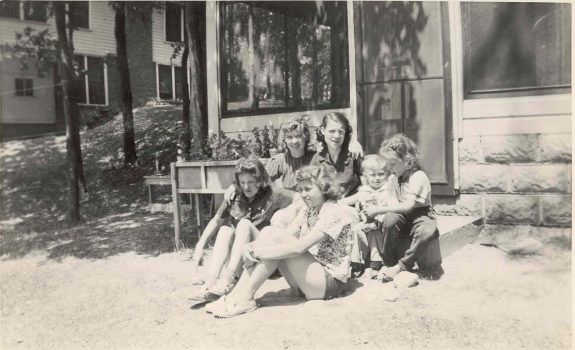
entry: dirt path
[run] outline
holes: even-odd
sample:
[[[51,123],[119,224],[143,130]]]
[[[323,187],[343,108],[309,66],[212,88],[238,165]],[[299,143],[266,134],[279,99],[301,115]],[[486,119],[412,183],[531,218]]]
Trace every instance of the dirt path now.
[[[361,285],[352,295],[336,300],[304,303],[289,291],[283,279],[267,282],[260,294],[260,310],[234,319],[216,319],[202,310],[190,310],[187,300],[190,290],[188,268],[189,251],[152,256],[123,253],[98,260],[82,259],[71,256],[58,260],[48,259],[41,251],[1,262],[1,349],[196,349],[219,348],[254,349],[348,349],[352,348],[429,349],[567,349],[571,347],[570,252],[564,249],[547,248],[543,256],[512,259],[497,249],[470,244],[449,258],[444,263],[447,273],[442,280],[434,282],[423,281],[419,286],[402,292],[400,298],[394,302],[385,301],[384,296],[395,292],[391,286],[364,280],[358,281]]]

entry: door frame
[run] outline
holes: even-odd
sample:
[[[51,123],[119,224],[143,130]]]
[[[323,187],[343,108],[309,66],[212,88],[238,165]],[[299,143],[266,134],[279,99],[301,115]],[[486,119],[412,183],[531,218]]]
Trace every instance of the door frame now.
[[[450,26],[449,6],[447,2],[440,2],[440,7],[443,65],[444,101],[445,135],[445,159],[447,183],[443,182],[432,182],[432,195],[439,196],[454,196],[458,194],[458,190],[455,181],[455,159],[454,148],[453,97],[452,64]],[[363,1],[353,3],[354,25],[355,54],[356,90],[357,106],[356,111],[358,119],[358,138],[362,144],[366,144],[367,140],[368,120],[364,115],[367,101],[363,98],[365,82],[366,79],[364,70],[363,47],[363,40],[365,28]]]

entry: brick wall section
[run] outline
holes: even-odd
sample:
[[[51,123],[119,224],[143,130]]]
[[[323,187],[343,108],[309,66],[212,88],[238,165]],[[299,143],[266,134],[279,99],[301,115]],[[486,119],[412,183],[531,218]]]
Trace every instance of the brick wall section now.
[[[521,224],[551,226],[571,226],[571,202],[572,166],[571,134],[540,134],[466,137],[459,144],[460,196],[454,200],[438,199],[434,208],[441,214],[462,215],[482,215],[488,224]]]
[[[155,67],[152,56],[152,37],[151,20],[145,23],[138,19],[129,18],[127,28],[127,35],[128,55],[133,102],[134,107],[143,106],[156,96],[156,74]]]

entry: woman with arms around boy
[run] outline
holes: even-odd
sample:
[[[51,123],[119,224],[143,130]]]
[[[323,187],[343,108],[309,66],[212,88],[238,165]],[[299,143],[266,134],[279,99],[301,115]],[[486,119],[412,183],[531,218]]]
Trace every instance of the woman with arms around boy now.
[[[364,215],[368,218],[374,218],[379,215],[384,214],[383,226],[384,238],[382,250],[383,264],[386,266],[379,271],[378,278],[384,281],[392,281],[401,271],[412,271],[416,262],[419,275],[426,278],[437,279],[443,274],[442,263],[436,217],[431,201],[431,184],[425,172],[421,170],[419,153],[414,142],[402,134],[397,134],[382,143],[379,154],[384,158],[391,173],[397,177],[399,184],[399,203],[382,206],[374,206],[363,209]]]
[[[231,292],[217,301],[207,306],[206,310],[219,317],[231,317],[255,310],[257,306],[254,297],[256,292],[273,272],[278,268],[291,287],[298,290],[306,299],[329,299],[340,296],[346,291],[348,281],[351,276],[350,257],[353,235],[351,227],[359,221],[352,208],[336,203],[340,196],[340,187],[335,180],[318,167],[306,166],[296,173],[298,187],[305,206],[287,228],[280,229],[271,227],[265,229],[266,233],[261,235],[254,241],[245,245],[243,254],[244,270],[239,282]]]

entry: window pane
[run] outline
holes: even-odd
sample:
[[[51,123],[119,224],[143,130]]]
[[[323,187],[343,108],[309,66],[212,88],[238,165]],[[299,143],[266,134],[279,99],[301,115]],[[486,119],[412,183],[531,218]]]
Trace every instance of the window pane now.
[[[24,93],[23,92],[24,87],[23,86],[23,80],[18,78],[16,79],[15,80],[15,88],[16,96],[23,96]]]
[[[345,21],[340,18],[346,18],[345,6],[334,2],[318,3],[295,3],[288,5],[284,2],[256,2],[251,6],[245,3],[229,3],[222,3],[223,38],[221,47],[222,57],[221,75],[222,79],[222,95],[224,102],[223,110],[228,112],[303,109],[336,106],[340,107],[348,105],[347,93],[342,92],[349,90],[347,62],[347,41]],[[334,7],[329,11],[315,9],[324,6]],[[325,16],[329,12],[333,17]],[[334,48],[334,41],[338,46]]]
[[[250,94],[253,93],[250,87],[250,81],[249,72],[252,68],[250,64],[248,35],[249,29],[249,8],[247,4],[241,3],[236,3],[232,4],[225,4],[225,10],[226,16],[224,42],[225,71],[224,78],[226,86],[224,98],[227,110],[246,110],[250,109],[252,104],[250,100]],[[253,30],[253,20],[251,29]]]
[[[224,47],[226,60],[225,65],[227,89],[226,90],[227,110],[233,111],[259,108],[264,109],[286,107],[286,21],[285,16],[262,8],[253,7],[251,14],[247,4],[234,4],[227,6],[228,19],[225,27]]]
[[[181,33],[182,34],[180,8],[176,5],[172,3],[167,2],[165,9],[165,26],[166,40],[173,42],[178,42],[182,41]]]
[[[73,1],[68,3],[74,6],[72,21],[73,25],[77,28],[84,28],[89,29],[89,1]]]
[[[104,63],[102,58],[96,57],[88,57],[88,81],[89,103],[92,104],[106,104],[105,94],[105,90]]]
[[[566,87],[570,85],[571,39],[570,35],[571,11],[569,4],[537,3],[464,3],[462,5],[464,27],[465,57],[467,70],[465,76],[466,93],[492,92],[547,88],[551,94],[553,88]]]
[[[24,94],[27,96],[33,96],[33,80],[31,79],[24,79]]]
[[[172,79],[171,66],[162,65],[158,65],[159,85],[159,95],[160,99],[173,99],[172,90]]]
[[[182,98],[182,81],[184,78],[183,74],[184,74],[181,67],[174,67],[174,71],[175,89],[175,93],[176,99],[181,100]]]
[[[253,13],[254,22],[257,24],[255,31],[259,36],[255,42],[256,46],[255,50],[256,52],[255,58],[256,76],[255,84],[257,93],[256,96],[259,108],[274,108],[286,106],[285,96],[286,60],[286,45],[285,16],[274,13],[268,10],[255,7]]]
[[[329,105],[331,102],[332,80],[331,53],[331,28],[323,25],[315,25],[308,23],[300,23],[297,31],[298,53],[298,58],[299,68],[297,66],[293,69],[299,69],[301,75],[301,104],[307,106],[314,106]]]
[[[20,3],[17,1],[4,1],[0,2],[0,17],[6,17],[19,19],[19,9]]]
[[[47,18],[47,11],[46,13],[47,6],[47,2],[43,1],[29,1],[24,3],[24,19],[29,20],[37,21],[46,22]]]
[[[74,58],[75,64],[77,65],[74,69],[75,73],[74,88],[76,101],[79,103],[87,103],[86,99],[85,80],[85,75],[84,71],[85,69],[84,60],[84,56],[79,55],[75,55]]]
[[[318,81],[318,87],[317,85],[318,94],[317,105],[326,105],[331,102],[332,80],[331,53],[331,27],[321,25],[316,28],[316,32],[318,48],[316,64],[315,68],[318,75],[316,81]]]

